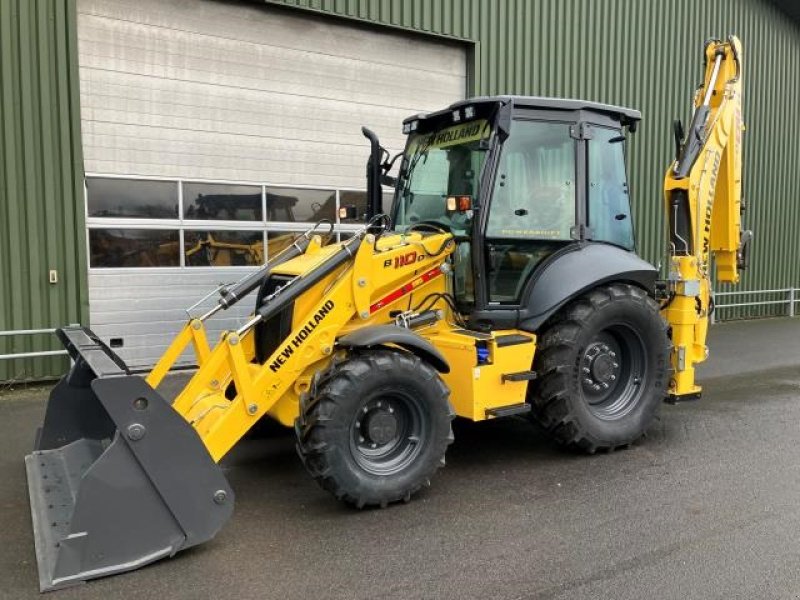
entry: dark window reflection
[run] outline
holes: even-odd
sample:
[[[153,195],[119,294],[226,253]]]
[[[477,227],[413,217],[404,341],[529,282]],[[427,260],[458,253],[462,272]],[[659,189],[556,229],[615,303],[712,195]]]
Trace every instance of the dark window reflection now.
[[[186,266],[257,266],[264,264],[264,249],[262,232],[258,231],[192,231],[186,230],[184,234],[184,242],[185,262]]]
[[[212,220],[260,221],[262,217],[262,205],[261,188],[257,186],[199,183],[183,183],[184,219]]]
[[[267,232],[267,258],[271,259],[278,255],[282,251],[286,248],[291,245],[295,238],[301,232]]]
[[[363,223],[367,209],[367,193],[364,191],[340,191],[340,207],[355,206],[357,210],[357,217],[353,219],[340,219],[340,223],[347,224]],[[394,195],[393,192],[387,192],[385,191],[382,196],[382,205],[381,212],[384,214],[390,214]]]
[[[365,217],[367,209],[367,194],[363,191],[340,191],[340,207],[344,207],[355,206],[357,217],[352,219],[340,219],[340,222],[345,224],[362,223]]]
[[[267,219],[271,221],[296,222],[316,222],[324,218],[334,221],[336,210],[336,196],[334,190],[315,190],[288,188],[266,187]]]
[[[171,230],[113,229],[96,230],[92,228],[89,232],[90,250],[90,266],[95,267],[156,267],[179,266],[179,235],[177,231]]]
[[[178,218],[178,187],[177,182],[145,180],[131,180],[100,178],[86,178],[88,213],[90,217],[145,218]]]
[[[299,234],[304,233],[301,231],[293,232],[267,232],[267,258],[271,260],[291,244]],[[323,245],[337,242],[336,232],[329,236],[325,236],[320,233]]]

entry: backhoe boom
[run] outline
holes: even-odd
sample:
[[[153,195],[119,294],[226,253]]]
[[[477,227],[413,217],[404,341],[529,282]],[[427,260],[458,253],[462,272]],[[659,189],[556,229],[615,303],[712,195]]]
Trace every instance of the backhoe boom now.
[[[672,401],[697,398],[702,390],[696,385],[694,365],[707,358],[706,338],[709,318],[712,311],[712,256],[715,263],[717,281],[738,284],[740,270],[746,267],[748,249],[752,233],[742,230],[742,135],[744,128],[742,117],[742,48],[738,39],[732,35],[726,42],[711,40],[705,45],[705,82],[696,90],[694,115],[686,138],[680,145],[678,155],[665,175],[664,190],[669,229],[668,303],[662,312],[672,328],[673,351],[672,356],[673,377],[669,392]]]

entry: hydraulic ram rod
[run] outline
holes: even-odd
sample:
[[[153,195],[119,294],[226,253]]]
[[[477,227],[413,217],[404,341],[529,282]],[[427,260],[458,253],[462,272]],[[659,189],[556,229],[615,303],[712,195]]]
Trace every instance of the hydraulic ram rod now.
[[[209,294],[193,306],[195,306],[218,291],[220,295],[217,305],[198,318],[201,322],[206,320],[221,310],[226,310],[257,288],[262,282],[271,269],[292,259],[304,253],[308,247],[315,231],[325,221],[320,221],[306,231],[296,237],[289,246],[285,248],[258,270],[246,276],[240,280],[230,285],[222,286]],[[328,233],[332,233],[333,225],[329,223],[330,229]]]
[[[361,243],[361,237],[357,235],[343,244],[340,249],[323,263],[308,274],[292,280],[274,294],[260,307],[256,308],[256,313],[252,319],[236,332],[241,335],[259,322],[269,319],[286,306],[352,258],[357,251]]]
[[[262,268],[239,281],[231,286],[224,288],[220,293],[219,304],[226,310],[259,286],[270,269],[296,257],[305,252],[317,228],[326,221],[324,220],[317,223],[302,234],[296,237],[289,246],[285,248]],[[328,234],[332,233],[333,229],[332,223],[328,222],[330,228]]]
[[[706,87],[702,104],[695,109],[686,142],[680,157],[674,168],[675,177],[679,179],[687,177],[693,165],[705,144],[706,124],[710,110],[710,101],[713,94],[721,65],[725,52],[721,50],[716,54],[712,73]]]

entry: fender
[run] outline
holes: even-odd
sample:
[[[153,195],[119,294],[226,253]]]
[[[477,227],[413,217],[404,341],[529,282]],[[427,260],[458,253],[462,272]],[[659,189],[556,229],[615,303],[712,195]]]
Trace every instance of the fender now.
[[[431,343],[416,333],[408,329],[394,325],[377,325],[363,328],[348,334],[338,339],[337,344],[344,348],[360,348],[378,346],[389,343],[393,344],[417,356],[428,363],[441,373],[449,373],[450,369],[446,359]]]
[[[535,331],[551,316],[566,303],[590,289],[603,284],[613,282],[623,282],[635,284],[653,294],[658,271],[654,266],[639,257],[634,253],[612,245],[603,243],[587,243],[574,246],[572,250],[554,256],[529,280],[522,298],[524,298],[519,317],[520,329],[528,331]]]

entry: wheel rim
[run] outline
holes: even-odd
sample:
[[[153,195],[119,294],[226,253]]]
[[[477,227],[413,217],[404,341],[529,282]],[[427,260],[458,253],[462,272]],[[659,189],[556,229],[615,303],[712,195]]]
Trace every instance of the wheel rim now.
[[[394,390],[374,394],[363,402],[353,420],[351,428],[351,452],[357,464],[367,472],[377,475],[394,475],[408,467],[420,454],[427,432],[421,409],[417,400],[410,394]]]
[[[586,347],[580,360],[582,395],[590,410],[597,417],[608,420],[618,419],[628,414],[639,402],[646,386],[644,380],[646,373],[646,350],[642,339],[635,330],[624,324],[616,324],[607,327],[596,335]]]

